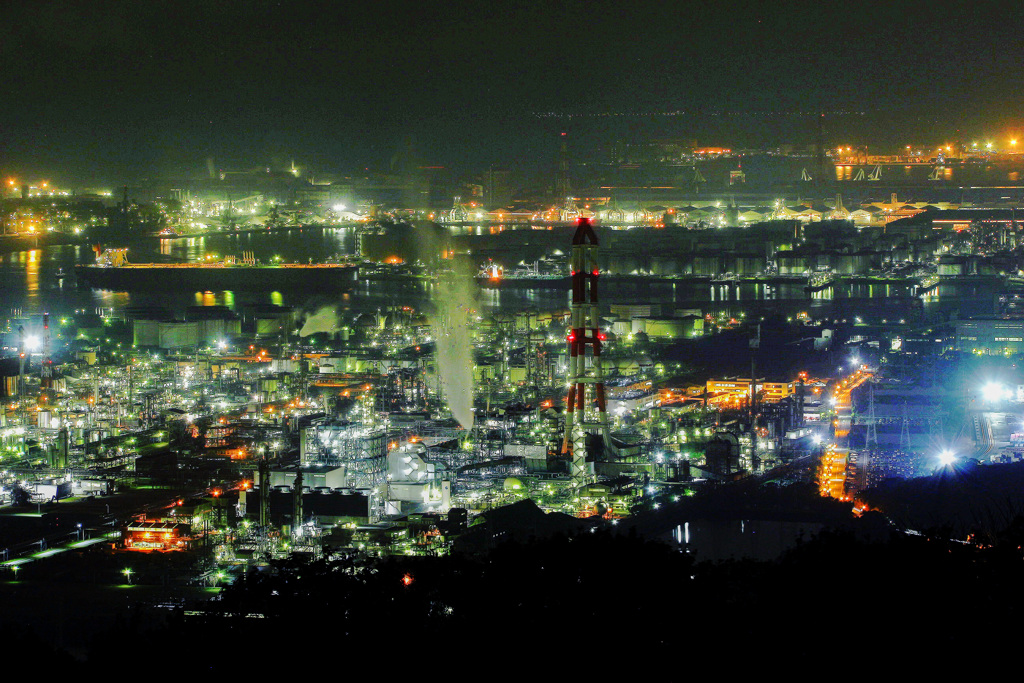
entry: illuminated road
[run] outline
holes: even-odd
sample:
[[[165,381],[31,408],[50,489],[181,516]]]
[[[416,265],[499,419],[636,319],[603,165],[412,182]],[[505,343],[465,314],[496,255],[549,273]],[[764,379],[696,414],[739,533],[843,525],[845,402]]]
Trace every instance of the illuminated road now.
[[[849,449],[828,445],[821,457],[821,463],[819,479],[820,494],[825,497],[831,497],[841,500],[847,499],[845,488],[847,464]]]
[[[89,539],[80,540],[78,531],[65,534],[75,540],[34,552],[23,550],[19,556],[0,562],[0,569],[12,571],[13,578],[17,579],[17,573],[23,565],[52,557],[69,550],[82,550],[102,543],[114,541],[121,536],[119,531],[106,533]],[[43,548],[43,544],[39,544],[39,548]]]
[[[843,500],[850,500],[846,487],[849,462],[849,445],[848,441],[852,420],[852,409],[851,392],[873,376],[863,366],[840,381],[835,388],[831,402],[834,406],[835,414],[833,421],[835,444],[829,445],[822,454],[820,464],[819,484],[821,495]]]
[[[851,392],[873,376],[862,367],[839,382],[833,395],[836,417],[833,424],[837,443],[847,445],[846,440],[849,435],[852,417],[852,411]]]

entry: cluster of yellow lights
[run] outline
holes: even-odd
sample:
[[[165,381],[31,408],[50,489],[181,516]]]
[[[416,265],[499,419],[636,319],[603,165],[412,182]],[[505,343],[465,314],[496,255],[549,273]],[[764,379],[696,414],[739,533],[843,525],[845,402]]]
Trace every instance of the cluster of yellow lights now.
[[[833,446],[829,445],[821,457],[821,473],[819,483],[820,494],[824,497],[830,497],[842,500],[846,499],[845,487],[846,471],[846,458],[845,454],[837,452]]]

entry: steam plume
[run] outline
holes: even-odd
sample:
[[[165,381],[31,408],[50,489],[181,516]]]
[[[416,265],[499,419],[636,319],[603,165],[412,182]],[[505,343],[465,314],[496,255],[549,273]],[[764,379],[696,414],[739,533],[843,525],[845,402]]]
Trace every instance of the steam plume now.
[[[333,333],[338,330],[338,317],[336,305],[327,305],[321,307],[314,312],[307,315],[299,332],[300,337],[306,337],[320,332]]]
[[[474,281],[466,274],[441,277],[434,289],[433,302],[435,310],[433,325],[436,341],[436,356],[443,393],[453,415],[464,429],[471,429],[474,421],[473,406],[473,351],[468,327],[475,303],[473,289]]]

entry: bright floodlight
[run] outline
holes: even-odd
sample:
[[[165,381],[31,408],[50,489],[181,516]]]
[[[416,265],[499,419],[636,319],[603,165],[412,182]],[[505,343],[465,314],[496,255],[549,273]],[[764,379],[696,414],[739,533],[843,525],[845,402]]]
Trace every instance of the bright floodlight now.
[[[938,456],[941,466],[945,467],[950,465],[954,463],[956,459],[955,455],[952,451],[944,450]]]
[[[336,204],[332,207],[335,212],[339,212],[344,211],[347,209],[346,205],[344,204],[338,203],[340,204]]]
[[[38,336],[30,336],[25,338],[25,346],[28,351],[34,352],[39,350],[41,346],[41,342]]]
[[[1002,385],[994,382],[989,382],[982,388],[982,394],[984,399],[989,402],[994,402],[998,401],[1004,397],[1004,389]]]

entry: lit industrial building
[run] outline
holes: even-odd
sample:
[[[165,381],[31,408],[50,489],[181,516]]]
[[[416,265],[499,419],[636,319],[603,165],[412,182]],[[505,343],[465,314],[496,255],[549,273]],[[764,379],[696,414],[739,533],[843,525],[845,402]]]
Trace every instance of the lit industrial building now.
[[[140,551],[157,551],[184,550],[188,549],[191,541],[191,527],[188,525],[170,522],[153,521],[132,522],[124,529],[123,544],[126,549]]]
[[[1024,319],[988,318],[972,318],[956,322],[956,350],[963,352],[990,355],[1014,355],[1024,352]]]

